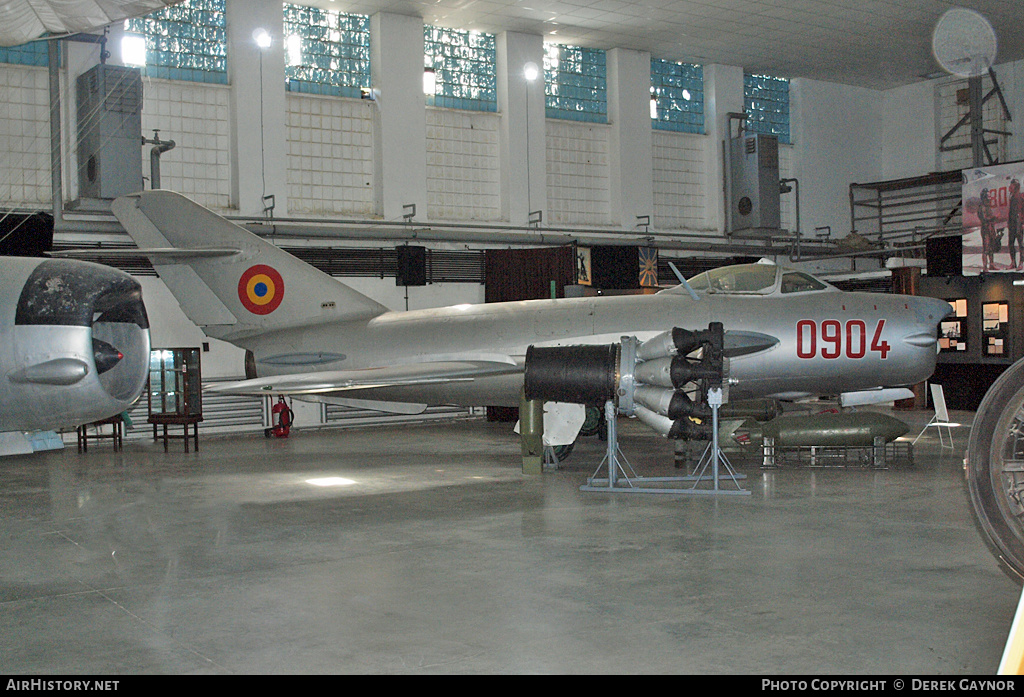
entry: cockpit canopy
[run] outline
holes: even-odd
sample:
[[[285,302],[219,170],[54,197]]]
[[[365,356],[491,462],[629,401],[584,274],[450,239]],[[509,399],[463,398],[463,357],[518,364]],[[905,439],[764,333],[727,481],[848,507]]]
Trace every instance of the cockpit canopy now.
[[[802,293],[816,291],[836,290],[834,287],[806,273],[768,263],[754,263],[722,267],[701,273],[689,279],[688,284],[694,291],[719,294],[766,295]],[[683,285],[665,292],[685,292]]]

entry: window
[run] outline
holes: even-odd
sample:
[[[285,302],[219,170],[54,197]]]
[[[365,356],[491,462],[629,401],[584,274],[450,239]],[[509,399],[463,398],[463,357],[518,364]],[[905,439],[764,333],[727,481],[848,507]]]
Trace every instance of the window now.
[[[699,65],[681,63],[665,60],[651,59],[651,94],[656,103],[656,111],[652,111],[652,126],[657,129],[695,133],[704,133],[704,123],[703,68]]]
[[[48,66],[48,42],[39,40],[12,47],[0,47],[0,63],[16,64],[34,66]]]
[[[789,112],[789,79],[760,75],[744,74],[744,85],[745,111],[747,116],[746,129],[751,132],[777,136],[781,143],[791,143]]]
[[[755,263],[722,267],[704,272],[687,281],[694,290],[708,291],[714,293],[741,293],[770,294],[776,285],[777,267],[771,264]]]
[[[785,294],[790,293],[799,293],[803,292],[823,290],[827,289],[826,285],[809,275],[799,272],[785,272],[782,277],[781,292]]]
[[[187,0],[144,17],[125,20],[126,37],[145,37],[145,48],[143,74],[149,77],[223,84],[227,84],[226,55],[225,0]]]
[[[360,97],[363,89],[370,87],[370,17],[285,3],[283,7],[284,17],[286,78],[288,91],[349,97]]]
[[[607,99],[606,56],[603,50],[552,44],[546,44],[544,60],[546,117],[553,118],[602,123],[607,123]]]
[[[496,46],[494,35],[473,31],[465,31],[441,27],[424,26],[424,68],[433,70],[434,84],[433,94],[427,94],[427,103],[432,106],[493,112],[497,110]]]
[[[122,51],[122,59],[125,65],[144,67],[146,64],[146,40],[144,36],[133,34],[127,34],[122,37],[121,49]]]

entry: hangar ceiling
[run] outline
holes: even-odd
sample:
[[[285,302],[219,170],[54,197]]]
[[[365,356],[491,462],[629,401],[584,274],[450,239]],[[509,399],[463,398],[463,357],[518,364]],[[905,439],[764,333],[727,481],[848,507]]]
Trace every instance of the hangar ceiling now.
[[[944,12],[953,7],[971,8],[986,16],[996,30],[999,49],[997,64],[1024,59],[1024,24],[1020,0],[965,0],[955,3],[944,0],[291,0],[295,2],[349,13],[372,14],[379,11],[422,16],[426,24],[496,33],[507,30],[544,35],[545,41],[598,48],[622,47],[651,52],[653,57],[705,64],[717,63],[742,66],[749,71],[791,78],[805,78],[885,90],[943,74],[931,54],[931,31]]]

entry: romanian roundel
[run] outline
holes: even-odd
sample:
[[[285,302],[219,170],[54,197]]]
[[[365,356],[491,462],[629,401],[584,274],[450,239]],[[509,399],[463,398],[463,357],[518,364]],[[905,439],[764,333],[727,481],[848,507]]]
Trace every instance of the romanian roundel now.
[[[258,315],[266,315],[277,309],[283,300],[284,290],[284,283],[280,274],[270,266],[259,264],[248,268],[241,276],[238,286],[238,296],[244,307],[251,312]]]

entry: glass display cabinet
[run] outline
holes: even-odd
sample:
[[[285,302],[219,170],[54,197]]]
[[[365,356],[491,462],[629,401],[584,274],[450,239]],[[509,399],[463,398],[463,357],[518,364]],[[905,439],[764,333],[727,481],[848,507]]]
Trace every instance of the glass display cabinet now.
[[[192,439],[198,452],[198,423],[202,421],[201,362],[199,348],[169,348],[165,349],[153,349],[150,354],[149,374],[147,387],[148,403],[148,422],[153,425],[153,439],[163,438],[165,452],[168,448],[168,439],[182,438],[185,452],[189,452],[189,425],[193,429]],[[183,436],[169,433],[168,426],[183,426]],[[158,429],[162,425],[162,435],[158,435]]]

